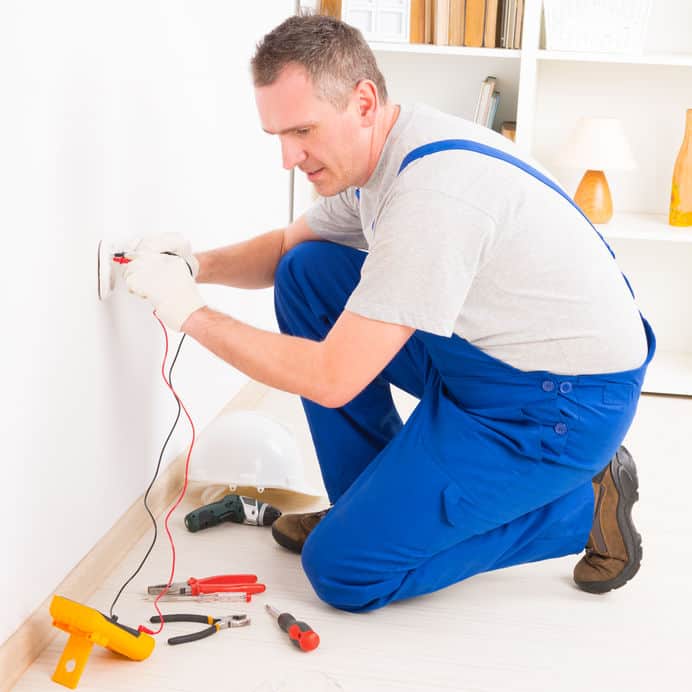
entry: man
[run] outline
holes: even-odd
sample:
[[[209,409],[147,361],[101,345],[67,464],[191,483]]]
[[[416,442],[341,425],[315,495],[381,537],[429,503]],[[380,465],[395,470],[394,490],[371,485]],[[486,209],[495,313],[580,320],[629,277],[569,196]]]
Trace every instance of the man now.
[[[263,129],[281,141],[284,168],[302,169],[323,197],[303,216],[289,226],[241,243],[193,256],[185,245],[148,244],[126,270],[129,290],[149,299],[168,327],[181,330],[254,380],[301,395],[332,509],[316,515],[288,515],[275,523],[274,536],[281,544],[302,553],[303,566],[319,597],[339,608],[360,612],[449,585],[480,572],[587,550],[573,574],[579,588],[599,593],[624,585],[639,569],[642,542],[630,516],[638,492],[635,462],[620,444],[633,419],[646,367],[656,344],[605,242],[565,194],[509,141],[485,128],[422,106],[397,106],[388,100],[384,79],[359,32],[330,17],[292,17],[263,38],[252,61],[256,100]],[[276,314],[282,335],[259,330],[206,307],[183,260],[146,250],[179,252],[187,261],[198,282],[253,288],[274,285]],[[405,426],[392,403],[390,382],[421,399]]]

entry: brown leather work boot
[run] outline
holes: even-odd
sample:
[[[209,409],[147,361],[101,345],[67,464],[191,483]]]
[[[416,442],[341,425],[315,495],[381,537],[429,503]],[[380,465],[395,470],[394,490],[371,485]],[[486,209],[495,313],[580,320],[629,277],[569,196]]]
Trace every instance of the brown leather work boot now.
[[[289,550],[301,554],[304,543],[309,534],[327,513],[329,508],[318,512],[298,514],[284,514],[272,523],[272,534],[277,543]]]
[[[638,499],[638,479],[634,460],[625,447],[621,446],[611,461],[593,480],[595,499],[594,519],[585,554],[574,568],[574,579],[579,588],[591,593],[603,593],[622,586],[634,576],[639,569],[642,557],[641,535],[637,532],[631,517],[632,506]]]

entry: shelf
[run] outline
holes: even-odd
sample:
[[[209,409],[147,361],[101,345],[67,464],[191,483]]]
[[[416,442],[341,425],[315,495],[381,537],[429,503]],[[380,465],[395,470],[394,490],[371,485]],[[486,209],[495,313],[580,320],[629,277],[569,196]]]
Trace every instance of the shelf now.
[[[597,224],[596,228],[605,238],[619,238],[624,239],[692,243],[692,227],[687,228],[670,226],[667,221],[667,215],[657,214],[622,213],[614,215],[612,220],[607,224]]]
[[[659,348],[648,368],[642,391],[646,393],[667,394],[673,395],[692,396],[692,353],[666,351]]]
[[[538,61],[561,61],[584,62],[612,63],[640,65],[683,66],[692,67],[692,54],[625,54],[590,52],[555,51],[551,50],[538,50],[537,55]]]
[[[522,51],[511,49],[485,48],[439,45],[425,44],[414,44],[387,42],[370,42],[370,46],[373,51],[380,52],[389,52],[462,56],[492,58],[519,59]]]

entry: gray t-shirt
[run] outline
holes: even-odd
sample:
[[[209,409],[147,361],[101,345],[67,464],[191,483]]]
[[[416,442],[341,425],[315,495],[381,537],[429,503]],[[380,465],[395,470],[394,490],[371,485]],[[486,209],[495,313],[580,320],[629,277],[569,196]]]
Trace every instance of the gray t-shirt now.
[[[402,106],[374,172],[357,199],[355,188],[318,201],[305,215],[310,228],[325,239],[367,251],[360,279],[345,308],[368,318],[405,325],[446,337],[455,333],[488,354],[524,371],[544,370],[567,375],[613,372],[639,367],[646,357],[646,341],[639,313],[617,265],[592,227],[571,204],[543,183],[518,168],[503,161],[469,151],[444,151],[415,160],[397,177],[399,167],[406,154],[423,144],[446,139],[469,139],[506,151],[551,177],[538,163],[521,154],[511,141],[482,126],[420,105],[412,107]]]

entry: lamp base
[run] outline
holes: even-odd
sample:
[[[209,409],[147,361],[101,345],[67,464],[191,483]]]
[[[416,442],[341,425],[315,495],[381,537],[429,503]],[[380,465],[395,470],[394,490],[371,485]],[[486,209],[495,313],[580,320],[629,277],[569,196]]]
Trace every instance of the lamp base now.
[[[603,171],[587,170],[580,182],[574,197],[574,200],[593,224],[606,224],[611,219],[613,214],[612,199],[609,187]]]

